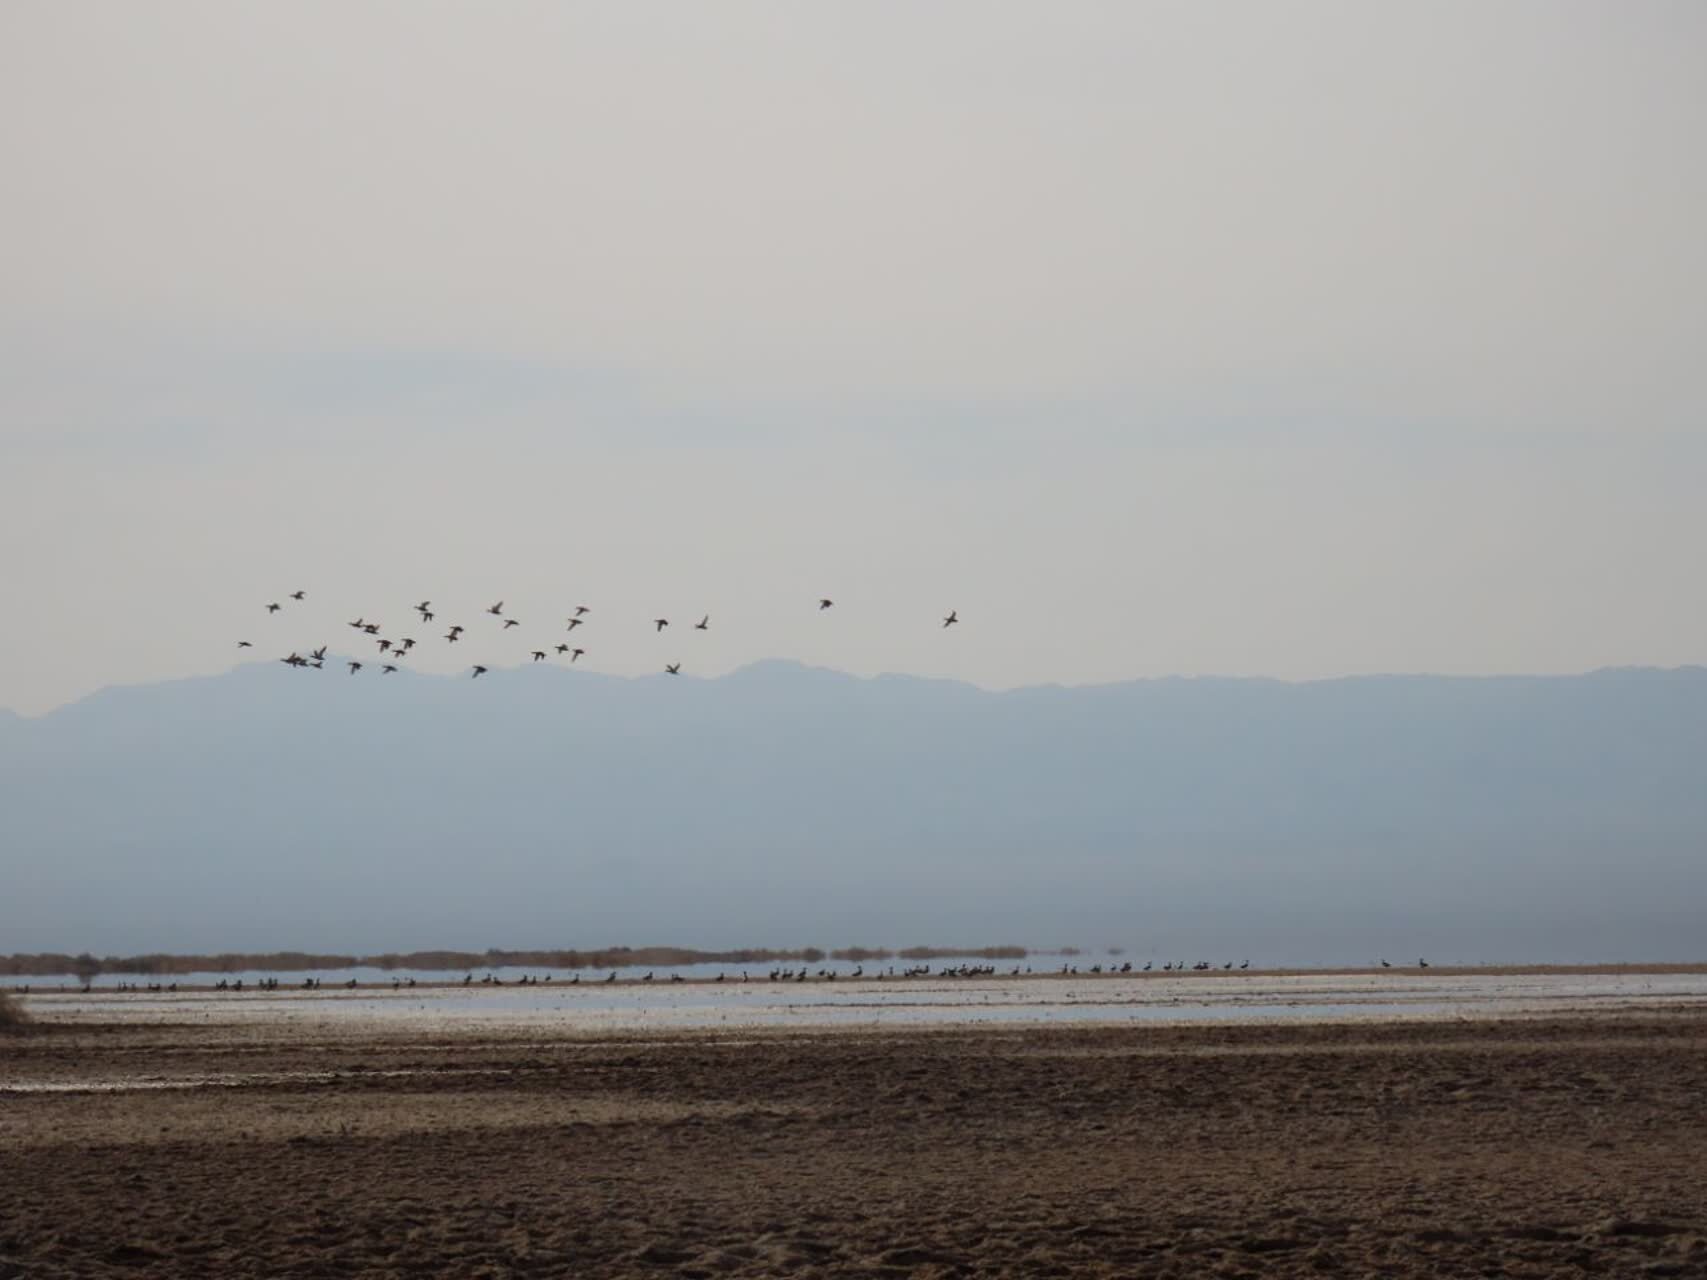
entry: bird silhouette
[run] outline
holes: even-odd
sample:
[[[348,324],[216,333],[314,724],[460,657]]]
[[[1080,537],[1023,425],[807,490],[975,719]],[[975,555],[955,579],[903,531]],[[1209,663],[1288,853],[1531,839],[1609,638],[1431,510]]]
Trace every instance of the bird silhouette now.
[[[387,664],[382,667],[382,674],[389,674],[396,673],[398,669],[395,665]]]
[[[833,607],[834,601],[828,598],[820,598],[818,604],[819,611],[823,611]]]
[[[566,644],[559,643],[555,647],[555,652],[560,655],[569,652],[571,647]]]
[[[276,602],[274,603],[270,603],[265,606],[266,610],[269,614],[279,612],[282,606]]]
[[[453,625],[448,629],[451,633],[459,635],[465,628],[459,625]]]
[[[472,670],[472,678],[477,678],[481,675],[486,673],[489,668],[476,664]]]
[[[709,624],[709,614],[707,614],[695,625],[694,629],[704,631],[708,630]]]
[[[494,616],[501,616],[504,601],[500,600],[488,608],[486,612]]]
[[[654,619],[656,631],[660,632],[669,625],[668,620],[663,618]]]
[[[571,663],[575,662],[579,657],[584,655],[585,650],[580,648],[576,648],[571,651]]]
[[[519,626],[519,621],[512,618],[504,620],[503,629],[508,629]]]
[[[376,623],[369,623],[362,628],[368,635],[377,635],[380,629],[380,624]]]
[[[680,662],[673,664],[667,664],[665,668],[666,673],[674,675],[680,674]]]
[[[447,632],[444,638],[450,643],[456,643],[460,639],[456,629],[453,629],[449,632]]]
[[[237,647],[244,648],[252,647],[251,641],[241,640],[237,643]]]
[[[302,658],[294,652],[279,661],[288,665],[299,666],[306,665],[306,660]]]
[[[543,651],[534,650],[536,651],[532,651],[532,658],[534,662],[544,661],[547,656],[547,654]]]
[[[396,643],[406,652],[415,646],[416,642],[413,638],[403,637]]]
[[[360,661],[350,660],[347,664],[350,674],[354,674],[362,669],[363,665]]]
[[[430,610],[431,604],[430,600],[424,600],[415,607],[416,611],[424,614]]]
[[[347,625],[355,629],[364,629],[367,624],[364,617],[359,616],[358,619],[348,623]]]
[[[327,646],[323,646],[311,651],[311,658],[317,661],[325,660]]]
[[[381,638],[376,643],[381,653],[387,653],[391,648],[391,642],[387,639]]]
[[[943,619],[942,627],[947,628],[960,622],[957,615],[957,610],[951,610],[950,614]]]
[[[568,619],[566,630],[572,631],[577,627],[583,624],[583,620],[579,617],[572,617]]]
[[[300,590],[290,593],[290,598],[297,601],[303,601],[305,598],[305,592]]]
[[[423,622],[429,623],[433,621],[436,615],[430,611],[421,611],[421,615]]]
[[[575,616],[580,617],[591,611],[587,606],[579,605],[575,609]]]

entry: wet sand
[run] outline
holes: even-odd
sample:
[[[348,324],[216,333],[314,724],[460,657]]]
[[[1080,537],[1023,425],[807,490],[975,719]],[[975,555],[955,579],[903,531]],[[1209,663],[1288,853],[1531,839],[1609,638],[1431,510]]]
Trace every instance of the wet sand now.
[[[573,1034],[538,1028],[384,1022],[49,1023],[0,1041],[0,1276],[874,1276],[1707,1275],[1707,1011],[1678,1008],[1494,1020],[1106,1027]]]

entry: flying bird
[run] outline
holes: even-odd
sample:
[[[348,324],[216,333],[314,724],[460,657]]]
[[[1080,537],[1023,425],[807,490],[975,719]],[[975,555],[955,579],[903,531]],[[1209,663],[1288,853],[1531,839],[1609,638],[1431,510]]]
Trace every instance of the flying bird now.
[[[245,648],[252,647],[251,641],[241,640],[237,644],[237,648]]]
[[[568,618],[567,627],[567,631],[573,631],[576,627],[583,625],[583,621],[579,616]]]
[[[957,610],[951,610],[950,614],[945,617],[942,624],[944,628],[957,624],[959,620],[957,614]]]
[[[531,652],[533,661],[537,662],[545,660],[547,656],[546,652],[536,650]]]
[[[457,634],[459,635],[465,628],[459,625],[453,625],[449,629],[451,633]]]
[[[373,635],[377,635],[380,629],[380,624],[374,623],[369,623],[362,629],[368,634]]]
[[[395,665],[387,664],[382,667],[382,674],[389,674],[396,673],[398,669]]]
[[[453,628],[450,632],[446,633],[444,638],[449,642],[454,644],[459,641],[458,629]]]
[[[569,652],[571,647],[566,644],[559,643],[559,644],[555,646],[555,651],[560,655]]]
[[[503,629],[508,629],[519,626],[519,621],[512,618],[504,620]]]
[[[306,661],[293,651],[290,655],[279,660],[288,665],[299,666],[306,665]]]
[[[382,654],[388,652],[391,648],[391,642],[387,639],[382,638],[377,641],[378,648]]]
[[[660,632],[669,625],[668,619],[658,618],[654,620],[657,633]]]
[[[576,648],[571,651],[571,663],[575,662],[579,657],[584,655],[585,650],[580,648]]]
[[[424,600],[414,607],[419,613],[427,613],[430,609],[431,604],[430,600]]]
[[[587,606],[581,605],[577,605],[575,611],[575,616],[580,617],[591,611]]]
[[[488,608],[486,611],[493,616],[501,616],[504,601],[500,600]]]
[[[707,614],[695,625],[694,629],[704,631],[708,631],[709,621],[709,614]]]
[[[674,675],[680,674],[680,662],[673,664],[667,664],[665,669],[666,673]]]
[[[415,646],[416,642],[413,638],[404,637],[397,642],[405,652]]]
[[[355,660],[349,660],[347,664],[350,674],[354,674],[362,669],[363,664]]]
[[[363,629],[367,625],[364,618],[359,616],[356,620],[346,624],[355,629]]]
[[[823,611],[833,607],[834,601],[828,598],[820,598],[818,604],[819,611]]]
[[[472,678],[477,678],[481,675],[486,673],[488,668],[481,665],[475,665],[472,670]]]
[[[317,661],[323,661],[326,655],[327,646],[323,646],[311,651],[311,658]]]
[[[281,608],[281,605],[277,603],[270,603],[265,606],[266,610],[269,614],[278,612]]]
[[[305,592],[300,590],[290,593],[290,598],[297,601],[303,601],[305,597]]]

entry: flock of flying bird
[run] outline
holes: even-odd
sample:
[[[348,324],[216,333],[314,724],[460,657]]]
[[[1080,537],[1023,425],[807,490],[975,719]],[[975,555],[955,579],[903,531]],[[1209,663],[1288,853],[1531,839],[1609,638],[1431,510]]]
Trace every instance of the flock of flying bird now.
[[[364,614],[346,625],[372,638],[377,646],[382,675],[398,672],[398,662],[407,658],[418,642],[408,635],[393,639],[380,636],[381,624],[367,620]],[[279,661],[294,668],[323,669],[329,645],[321,645],[304,655],[295,650]],[[501,622],[500,634],[521,626],[518,619],[504,615],[504,601],[499,600],[484,611]],[[566,633],[571,635],[588,622],[591,608],[578,604],[567,618]],[[572,665],[588,652],[575,644],[560,641],[549,648],[559,657],[566,656]],[[425,627],[437,620],[430,599],[413,606]],[[460,642],[466,627],[451,623],[441,639],[452,645]],[[958,611],[953,609],[940,620],[943,629],[959,624]],[[287,606],[277,600],[263,606],[269,617],[281,613]],[[547,661],[551,654],[546,648],[528,650],[533,662]],[[354,658],[344,662],[352,676],[369,664]],[[655,634],[661,634],[670,624],[669,618],[652,618]],[[705,614],[691,629],[703,632],[710,630],[710,614]],[[834,607],[834,599],[819,597],[816,610],[821,613]],[[664,672],[671,675],[681,674],[682,662],[665,663]],[[474,679],[488,672],[489,666],[475,663],[470,674]],[[289,592],[287,599],[299,603],[306,600],[305,590]],[[253,641],[238,640],[238,649],[254,648]]]

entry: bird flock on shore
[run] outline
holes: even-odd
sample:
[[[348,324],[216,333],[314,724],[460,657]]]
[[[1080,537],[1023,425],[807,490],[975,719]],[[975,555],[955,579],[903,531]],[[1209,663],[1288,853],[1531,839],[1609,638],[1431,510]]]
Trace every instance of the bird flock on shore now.
[[[345,624],[373,643],[378,654],[373,660],[343,659],[350,676],[376,665],[382,675],[395,674],[422,643],[411,635],[383,634],[387,629],[364,613]],[[544,641],[522,640],[515,654],[532,663],[562,660],[573,666],[589,653],[579,642],[578,630],[592,623],[592,608],[578,603],[565,613],[563,631]],[[330,645],[323,643],[317,647],[292,650],[278,661],[297,669],[324,669]],[[482,611],[494,621],[483,625],[496,637],[502,638],[521,628],[522,620],[505,613],[506,601],[497,600]],[[297,605],[308,599],[306,590],[295,590],[262,606],[269,620],[289,611],[285,600]],[[425,599],[411,607],[423,628],[436,632],[438,617],[431,600]],[[446,622],[446,630],[435,638],[450,647],[462,642],[469,628],[466,624]],[[653,617],[649,623],[655,636],[661,636],[672,623],[667,616]],[[952,609],[940,619],[940,630],[960,625],[958,610]],[[705,613],[690,629],[701,633],[711,630],[711,614]],[[831,597],[818,597],[815,610],[821,614],[836,607]],[[492,670],[487,663],[473,663],[469,675],[476,679]],[[664,663],[664,674],[680,675],[683,667],[683,660]],[[239,650],[255,648],[253,640],[239,639],[236,644]]]

